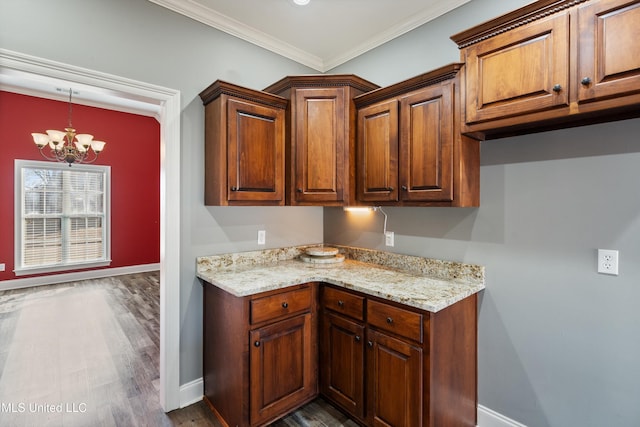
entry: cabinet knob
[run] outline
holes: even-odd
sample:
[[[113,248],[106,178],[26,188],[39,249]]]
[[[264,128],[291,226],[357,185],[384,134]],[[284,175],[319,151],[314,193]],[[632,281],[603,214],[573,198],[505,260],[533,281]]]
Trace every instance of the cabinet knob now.
[[[391,317],[387,317],[386,321],[388,324],[392,324],[393,323],[393,319]]]
[[[340,300],[338,302],[338,306],[340,307],[344,307],[344,301]]]
[[[373,347],[373,343],[372,341],[368,341],[367,344],[371,349]]]
[[[561,92],[562,90],[562,86],[559,84],[557,84],[553,86],[552,90],[557,93]]]
[[[355,336],[355,341],[358,342],[362,341],[361,340],[361,337],[358,335]]]
[[[303,191],[302,188],[297,188],[297,192],[300,193],[304,192]]]
[[[260,341],[255,341],[254,344],[255,347],[260,347],[261,344]]]
[[[407,191],[408,188],[406,187],[408,186],[402,185],[401,188],[403,191]]]
[[[592,81],[590,77],[584,77],[583,79],[582,77],[581,83],[583,86],[587,86],[591,84]]]
[[[393,187],[389,187],[388,186],[387,191],[392,192],[394,191],[394,188]]]
[[[287,302],[283,302],[282,304],[282,308],[286,309],[287,307],[288,309],[288,304]]]
[[[231,189],[231,191],[236,192],[234,191],[238,191],[238,187],[234,186],[232,186]]]

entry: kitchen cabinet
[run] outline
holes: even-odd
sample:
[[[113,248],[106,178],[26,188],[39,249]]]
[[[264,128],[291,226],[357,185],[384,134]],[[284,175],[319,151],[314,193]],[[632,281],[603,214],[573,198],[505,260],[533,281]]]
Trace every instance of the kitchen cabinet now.
[[[461,51],[461,58],[466,64],[466,80],[464,122],[463,131],[479,138],[488,138],[599,121],[613,120],[637,115],[640,104],[640,45],[636,42],[640,35],[637,24],[640,20],[640,0],[605,0],[577,1],[540,0],[510,13],[453,36]]]
[[[423,314],[405,310],[388,304],[370,300],[367,304],[367,319],[369,328],[367,332],[367,367],[368,391],[367,396],[369,404],[367,417],[370,425],[384,425],[400,427],[422,426],[424,396],[422,387],[423,377],[423,350],[422,345],[423,333]]]
[[[364,421],[364,359],[365,327],[363,322],[364,316],[364,297],[330,287],[322,287],[322,304],[323,308],[320,356],[321,363],[320,370],[320,392],[331,400],[338,403],[341,408],[360,421]]]
[[[578,89],[578,102],[586,103],[610,97],[621,98],[640,92],[640,25],[640,1],[620,0],[597,0],[585,4],[577,8],[578,30],[578,50],[577,77],[580,82]]]
[[[463,64],[452,64],[405,81],[358,96],[354,101],[357,107],[357,202],[363,204],[414,205],[419,206],[461,206],[466,207],[479,205],[479,142],[459,133],[460,74]]]
[[[312,205],[335,206],[349,205],[355,199],[354,188],[355,166],[353,160],[355,156],[355,108],[353,104],[353,97],[379,87],[354,75],[305,75],[286,77],[265,89],[266,92],[277,94],[290,100],[287,112],[287,170],[286,197],[287,205]]]
[[[318,395],[317,361],[317,335],[316,300],[317,284],[311,283],[244,297],[237,297],[205,282],[204,291],[203,357],[204,381],[204,399],[217,417],[227,425],[240,426],[265,426]]]
[[[373,426],[475,426],[477,397],[477,297],[473,295],[440,311],[432,313],[324,284],[321,293],[322,316],[320,367],[320,390],[322,395],[364,425]]]
[[[285,114],[287,103],[286,99],[270,94],[252,90],[220,81],[216,81],[199,95],[205,106],[205,205],[285,205]]]

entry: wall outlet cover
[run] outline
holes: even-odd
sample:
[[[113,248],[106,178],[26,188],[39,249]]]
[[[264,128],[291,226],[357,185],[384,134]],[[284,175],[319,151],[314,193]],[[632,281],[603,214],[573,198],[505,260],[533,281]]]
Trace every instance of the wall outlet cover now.
[[[618,271],[619,267],[618,258],[619,254],[617,250],[598,249],[597,264],[597,269],[598,273],[613,275],[619,275]]]

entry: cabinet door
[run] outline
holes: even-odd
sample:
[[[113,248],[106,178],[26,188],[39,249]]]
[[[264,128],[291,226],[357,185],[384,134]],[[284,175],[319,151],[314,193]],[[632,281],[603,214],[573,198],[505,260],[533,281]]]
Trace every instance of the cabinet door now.
[[[355,417],[362,419],[364,412],[364,353],[363,349],[364,335],[364,326],[337,315],[325,313],[323,317],[322,336],[321,389],[324,394]]]
[[[292,200],[298,203],[344,202],[344,190],[348,161],[349,149],[346,134],[345,88],[305,88],[296,90],[293,121],[295,128],[295,140],[293,144],[294,178],[293,182],[295,188]]]
[[[579,33],[578,75],[579,83],[578,97],[580,102],[588,101],[640,92],[640,0],[602,0],[588,3],[578,9]]]
[[[242,201],[273,202],[272,204],[284,204],[284,111],[280,109],[254,104],[233,99],[229,99],[227,103],[227,136],[228,140],[227,159],[227,196],[229,201],[244,202]]]
[[[468,47],[466,54],[467,79],[466,96],[466,123],[473,123],[515,116],[568,105],[569,45],[569,15],[567,11],[514,29]]]
[[[451,82],[426,88],[400,99],[400,169],[401,199],[405,201],[453,201],[453,140],[454,136],[453,121],[453,85]]]
[[[311,314],[305,314],[275,323],[250,332],[250,416],[251,426],[269,421],[287,412],[313,396],[316,392],[312,351]]]
[[[365,107],[358,111],[357,144],[357,199],[362,202],[389,201],[398,201],[398,103],[396,99],[389,101]]]
[[[411,427],[422,426],[422,417],[423,409],[422,398],[423,394],[422,349],[408,343],[370,329],[368,333],[368,349],[367,353],[368,375],[368,415],[369,425],[376,426]]]

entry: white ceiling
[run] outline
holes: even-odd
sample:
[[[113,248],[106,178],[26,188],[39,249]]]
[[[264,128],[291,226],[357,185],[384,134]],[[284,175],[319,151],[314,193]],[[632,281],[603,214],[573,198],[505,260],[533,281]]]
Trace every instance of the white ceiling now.
[[[325,72],[466,3],[472,0],[311,0],[307,6],[298,6],[291,0],[148,0],[154,3],[267,49],[321,72]]]
[[[148,0],[157,4],[274,52],[321,72],[325,72],[472,0],[311,0],[307,6],[297,6],[290,0]],[[114,109],[122,111],[156,116],[160,107],[148,100],[56,78],[12,69],[10,59],[14,53],[0,48],[0,89],[35,96],[64,101],[68,101],[68,90],[72,87],[74,103]]]

